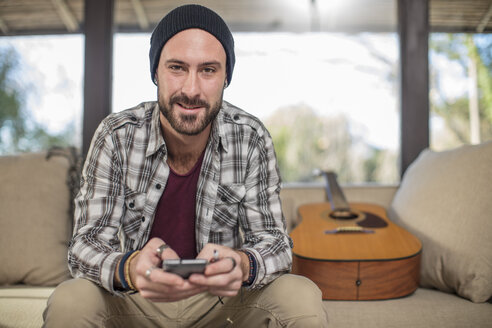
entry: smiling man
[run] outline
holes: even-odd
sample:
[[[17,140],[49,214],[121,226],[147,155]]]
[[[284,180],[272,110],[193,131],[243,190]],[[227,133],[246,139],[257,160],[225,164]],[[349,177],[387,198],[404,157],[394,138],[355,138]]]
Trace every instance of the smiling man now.
[[[152,34],[150,53],[151,76],[157,87],[158,101],[145,103],[107,117],[96,131],[82,172],[81,189],[75,200],[76,208],[74,234],[69,250],[69,267],[74,278],[58,286],[48,302],[44,317],[46,327],[222,327],[231,325],[237,327],[324,327],[327,323],[319,289],[309,279],[289,274],[292,262],[291,248],[292,242],[286,231],[279,198],[280,178],[271,137],[258,119],[223,100],[223,91],[231,81],[235,62],[233,36],[225,23],[214,11],[198,5],[185,5],[175,9],[163,18]],[[189,268],[181,260],[204,261],[205,267],[192,263],[196,273],[184,274]],[[181,275],[170,269],[168,260],[177,262]]]

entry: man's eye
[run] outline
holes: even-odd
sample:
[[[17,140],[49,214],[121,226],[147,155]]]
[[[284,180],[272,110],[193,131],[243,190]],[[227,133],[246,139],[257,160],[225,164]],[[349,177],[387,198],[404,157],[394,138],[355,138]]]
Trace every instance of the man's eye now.
[[[216,70],[214,68],[210,67],[205,67],[203,70],[204,73],[214,73]]]
[[[179,71],[183,69],[182,66],[176,65],[173,65],[169,66],[169,69],[173,71]]]

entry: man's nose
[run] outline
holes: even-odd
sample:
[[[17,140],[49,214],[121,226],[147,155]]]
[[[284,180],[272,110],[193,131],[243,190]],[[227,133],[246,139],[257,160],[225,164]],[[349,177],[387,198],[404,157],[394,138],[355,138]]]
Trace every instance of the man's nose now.
[[[188,73],[186,78],[182,87],[182,92],[186,95],[191,98],[193,98],[198,95],[199,95],[200,91],[199,85],[198,74],[195,72],[190,72]]]

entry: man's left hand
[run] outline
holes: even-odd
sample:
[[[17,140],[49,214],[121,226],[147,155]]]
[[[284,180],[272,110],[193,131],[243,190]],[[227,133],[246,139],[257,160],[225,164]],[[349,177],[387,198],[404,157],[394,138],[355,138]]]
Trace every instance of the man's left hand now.
[[[213,244],[207,244],[198,255],[197,258],[201,258],[206,259],[210,262],[207,266],[204,274],[192,274],[189,278],[189,282],[193,284],[208,287],[209,293],[218,296],[234,296],[238,293],[243,281],[247,279],[249,271],[249,262],[246,254],[221,245]],[[214,251],[218,252],[218,259],[214,259]]]

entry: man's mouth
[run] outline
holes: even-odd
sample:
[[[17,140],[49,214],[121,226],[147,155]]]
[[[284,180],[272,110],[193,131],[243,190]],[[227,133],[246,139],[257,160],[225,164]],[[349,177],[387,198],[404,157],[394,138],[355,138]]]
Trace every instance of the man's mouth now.
[[[176,103],[181,107],[186,110],[196,110],[204,107],[197,105],[190,105],[182,103],[178,103],[180,102]]]
[[[175,105],[179,106],[181,110],[188,111],[195,111],[209,108],[208,103],[205,101],[198,98],[190,98],[183,95],[178,95],[170,98],[170,106]]]

